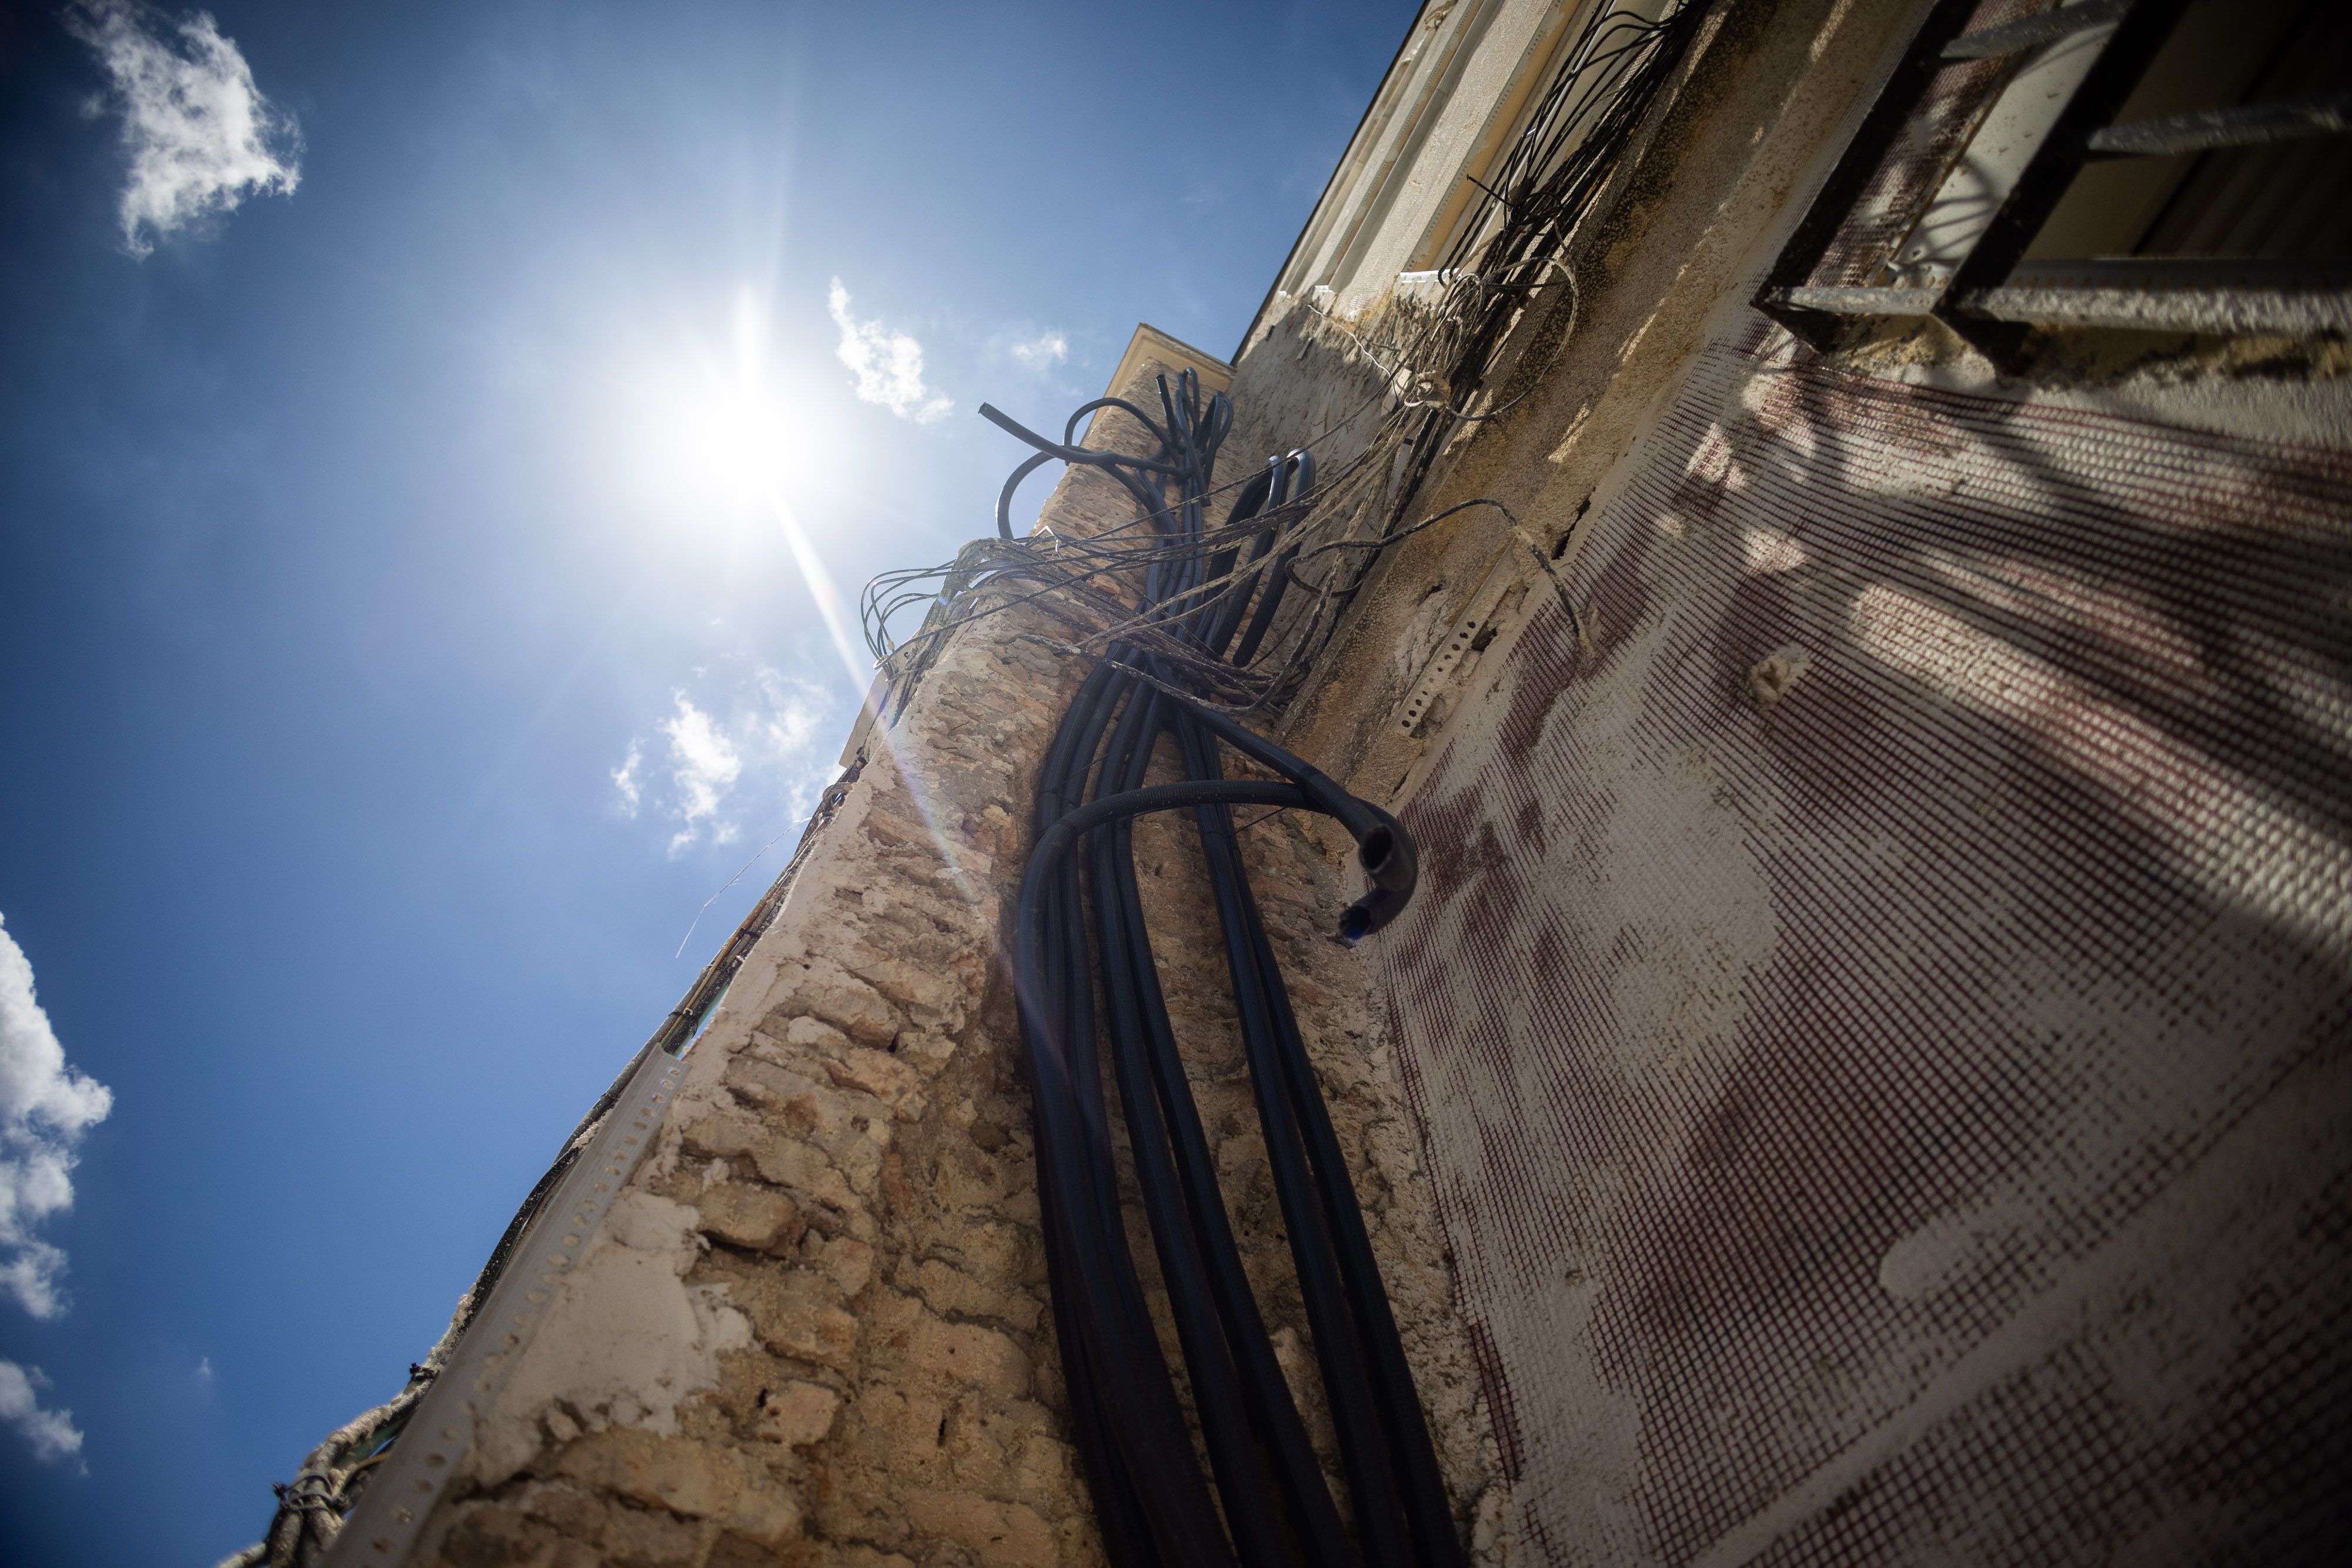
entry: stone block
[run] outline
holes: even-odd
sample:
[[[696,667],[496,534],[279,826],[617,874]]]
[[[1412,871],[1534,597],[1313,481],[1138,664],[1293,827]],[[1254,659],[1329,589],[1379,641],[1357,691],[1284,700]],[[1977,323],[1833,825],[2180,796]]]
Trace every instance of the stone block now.
[[[885,1049],[907,1025],[907,1019],[887,998],[830,958],[819,956],[803,962],[797,974],[785,974],[783,1018],[771,1021],[772,1031],[779,1023],[787,1027],[793,1014],[807,1013],[835,1028],[861,1044]]]
[[[608,1510],[599,1541],[601,1561],[616,1568],[684,1568],[697,1562],[712,1530],[707,1523],[682,1519],[666,1510],[615,1507]]]
[[[814,1262],[839,1289],[844,1301],[854,1301],[872,1280],[876,1259],[875,1249],[862,1240],[845,1236],[824,1239]]]
[[[977,1323],[950,1322],[925,1312],[913,1325],[908,1346],[909,1372],[944,1383],[974,1387],[1006,1397],[1021,1397],[1029,1392],[1033,1368],[1029,1358],[1006,1334]]]
[[[797,1270],[781,1279],[766,1272],[732,1281],[733,1302],[747,1314],[761,1343],[778,1354],[847,1372],[855,1368],[858,1320],[840,1308],[831,1298],[830,1282]]]
[[[695,1199],[702,1233],[727,1244],[753,1250],[787,1254],[798,1245],[807,1227],[791,1197],[773,1188],[725,1181],[706,1189]]]
[[[900,1121],[919,1119],[929,1107],[921,1074],[896,1056],[868,1048],[853,1046],[824,1060],[824,1069],[835,1085],[866,1093],[885,1103]]]
[[[634,1502],[694,1519],[710,1520],[760,1544],[772,1546],[793,1540],[800,1534],[801,1511],[797,1499],[762,1464],[734,1448],[617,1427],[591,1435],[566,1448],[557,1460],[557,1472]]]
[[[982,1280],[938,1259],[929,1259],[915,1267],[912,1283],[933,1311],[963,1318],[992,1318],[1025,1333],[1035,1328],[1042,1315],[1042,1305],[1025,1291],[1011,1289]]]
[[[821,1385],[796,1380],[767,1394],[762,1400],[756,1430],[762,1438],[789,1446],[805,1446],[818,1443],[829,1434],[842,1402],[838,1393]]]
[[[712,1113],[686,1126],[681,1134],[682,1145],[691,1154],[749,1160],[762,1180],[783,1188],[806,1204],[812,1202],[861,1217],[864,1207],[850,1184],[823,1151],[737,1113]]]

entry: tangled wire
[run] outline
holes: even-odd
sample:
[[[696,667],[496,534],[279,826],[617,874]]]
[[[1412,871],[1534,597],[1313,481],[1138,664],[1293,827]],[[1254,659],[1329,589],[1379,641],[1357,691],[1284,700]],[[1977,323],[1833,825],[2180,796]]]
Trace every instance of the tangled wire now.
[[[1573,330],[1580,299],[1566,254],[1698,30],[1706,0],[1670,0],[1657,18],[1608,5],[1589,18],[1497,172],[1464,220],[1439,268],[1405,276],[1365,321],[1342,320],[1314,290],[1305,305],[1376,378],[1375,390],[1321,435],[1249,478],[1209,489],[1200,500],[1230,499],[1228,522],[1189,528],[1167,496],[1168,465],[1076,444],[1081,419],[1113,408],[1138,421],[1153,447],[1165,450],[1176,410],[1166,402],[1155,413],[1112,397],[1076,409],[1055,442],[985,404],[982,414],[1034,448],[999,494],[996,537],[973,541],[950,563],[884,572],[866,585],[860,610],[867,646],[894,688],[904,693],[960,627],[1021,607],[1035,607],[1065,629],[1059,639],[1022,632],[1064,652],[1107,663],[1232,716],[1281,708],[1297,693],[1337,632],[1343,613],[1387,549],[1465,508],[1497,503],[1472,500],[1406,525],[1407,512],[1457,428],[1505,414],[1540,382]],[[1129,522],[1079,539],[1044,530],[1015,537],[1010,506],[1023,480],[1055,459],[1107,474],[1132,495],[1138,514]],[[1209,659],[1174,628],[1171,609],[1211,614],[1254,604],[1248,634],[1227,659]],[[1498,399],[1496,382],[1523,323],[1544,317],[1550,352],[1511,375],[1517,392]],[[1133,591],[1147,570],[1180,565],[1197,580],[1181,606],[1148,605]],[[1585,629],[1542,545],[1513,517],[1511,531],[1549,579],[1581,642]],[[1354,429],[1367,413],[1375,421],[1360,448],[1317,477],[1317,448]],[[892,622],[919,606],[927,612],[916,632],[898,639]],[[1144,654],[1160,674],[1109,652],[1115,645]],[[1171,562],[1170,535],[1185,538]]]

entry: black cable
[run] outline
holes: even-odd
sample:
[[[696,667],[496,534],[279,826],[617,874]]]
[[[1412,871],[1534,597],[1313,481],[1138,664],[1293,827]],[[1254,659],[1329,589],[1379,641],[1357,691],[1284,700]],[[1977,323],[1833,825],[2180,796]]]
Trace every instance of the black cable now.
[[[1340,935],[1352,941],[1387,923],[1410,897],[1416,871],[1411,841],[1393,819],[1251,730],[1188,699],[1176,684],[1223,654],[1253,598],[1217,586],[1265,567],[1244,648],[1262,637],[1297,540],[1277,558],[1278,510],[1313,487],[1313,464],[1301,452],[1277,457],[1241,489],[1224,522],[1212,529],[1203,516],[1217,451],[1232,425],[1231,405],[1187,374],[1160,387],[1160,418],[1102,399],[1135,416],[1157,448],[1149,457],[1091,451],[1052,442],[992,414],[1042,456],[1102,467],[1129,487],[1151,532],[1138,624],[1164,629],[1150,647],[1114,643],[1080,684],[1040,768],[1034,848],[1015,910],[1014,974],[1035,1123],[1047,1259],[1074,1426],[1113,1561],[1124,1567],[1240,1563],[1247,1568],[1451,1568],[1461,1560],[1435,1460],[1355,1197],[1241,860],[1229,808],[1255,804],[1331,814],[1356,839],[1371,889],[1340,916]],[[1133,858],[1132,818],[1146,811],[1195,810],[1276,1189],[1336,1425],[1356,1528],[1351,1541],[1283,1375],[1244,1267],[1161,988]],[[1102,1071],[1105,1046],[1208,1465],[1204,1475],[1126,1243]],[[1184,781],[1144,786],[1162,739],[1173,736]],[[1280,779],[1225,779],[1216,754],[1222,742]],[[1171,643],[1185,653],[1181,668],[1158,650]]]

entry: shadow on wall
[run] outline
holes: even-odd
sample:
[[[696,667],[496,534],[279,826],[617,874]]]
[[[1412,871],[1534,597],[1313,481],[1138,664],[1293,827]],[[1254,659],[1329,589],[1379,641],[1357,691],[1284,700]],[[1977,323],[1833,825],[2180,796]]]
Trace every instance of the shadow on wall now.
[[[2139,1545],[2177,1558],[2252,1540],[2278,1553],[2343,1510],[2330,1486],[2352,1376],[2344,1328],[2352,1020],[2352,680],[2340,619],[2352,596],[2352,463],[2344,455],[1878,381],[1757,354],[1752,343],[1715,348],[1660,431],[1659,453],[1598,522],[1573,574],[1598,626],[1596,653],[1578,662],[1556,609],[1541,609],[1490,704],[1462,716],[1406,821],[1423,843],[1426,898],[1397,928],[1389,995],[1501,1442],[1539,1559],[1854,1561],[1931,1551],[2061,1561]]]

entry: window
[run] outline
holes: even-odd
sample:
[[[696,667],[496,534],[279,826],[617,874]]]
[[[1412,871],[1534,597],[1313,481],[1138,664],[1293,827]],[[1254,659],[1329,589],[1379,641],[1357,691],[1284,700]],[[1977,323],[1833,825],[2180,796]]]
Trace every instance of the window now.
[[[1948,0],[1937,5],[1769,276],[1757,306],[1820,347],[1854,318],[1937,317],[2000,361],[2013,358],[2030,325],[2207,331],[2345,332],[2352,321],[2352,4],[2328,0]]]

